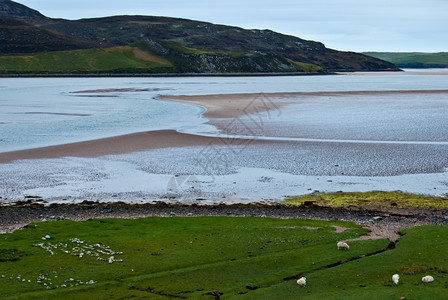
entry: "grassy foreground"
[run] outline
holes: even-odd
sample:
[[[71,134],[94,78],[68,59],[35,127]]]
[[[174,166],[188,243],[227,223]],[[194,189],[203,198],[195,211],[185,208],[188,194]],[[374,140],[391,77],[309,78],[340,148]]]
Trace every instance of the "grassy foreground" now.
[[[356,192],[318,193],[310,194],[298,197],[293,197],[286,200],[285,203],[292,205],[306,205],[307,203],[321,206],[332,207],[367,206],[379,208],[399,207],[400,208],[448,208],[448,198],[444,197],[427,196],[423,195],[410,194],[399,192],[386,192],[378,191],[376,192]]]
[[[386,240],[350,242],[350,251],[337,250],[336,241],[360,237],[366,233],[366,229],[349,222],[289,219],[213,217],[180,217],[164,218],[152,217],[138,220],[108,219],[90,220],[83,223],[60,221],[32,224],[20,231],[0,236],[0,297],[11,299],[118,299],[218,298],[271,299],[397,299],[403,296],[407,299],[445,299],[448,282],[448,228],[444,226],[429,226],[407,229],[394,250],[383,252],[390,243]],[[395,273],[401,274],[402,282],[397,286],[391,285],[391,276]],[[300,288],[295,281],[299,276],[307,276],[308,285]],[[421,277],[430,274],[436,279],[432,284],[422,284]],[[338,234],[332,224],[344,227],[345,231]],[[42,240],[48,234],[50,238]]]

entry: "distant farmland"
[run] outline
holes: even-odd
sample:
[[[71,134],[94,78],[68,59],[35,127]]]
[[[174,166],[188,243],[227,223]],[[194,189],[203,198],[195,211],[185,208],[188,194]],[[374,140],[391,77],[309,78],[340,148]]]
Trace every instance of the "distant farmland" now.
[[[363,54],[378,58],[394,64],[401,68],[448,68],[448,52],[433,53],[413,52],[364,52]]]

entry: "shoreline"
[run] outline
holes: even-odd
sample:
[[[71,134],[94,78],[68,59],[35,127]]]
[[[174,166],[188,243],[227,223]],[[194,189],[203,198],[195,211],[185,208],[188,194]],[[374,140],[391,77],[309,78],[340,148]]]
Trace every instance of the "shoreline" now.
[[[38,77],[49,78],[76,78],[109,77],[163,77],[233,77],[258,77],[281,76],[305,76],[328,75],[338,75],[336,71],[324,73],[316,72],[286,72],[264,73],[147,73],[137,74],[139,73],[132,74],[122,73],[118,74],[112,73],[101,73],[97,74],[93,73],[83,74],[0,74],[0,78],[34,78]],[[364,71],[367,72],[399,72],[402,70],[375,70],[373,71]]]
[[[293,206],[282,204],[235,204],[201,205],[170,204],[163,202],[152,204],[102,203],[85,201],[79,204],[52,204],[46,207],[42,204],[30,203],[20,205],[0,206],[0,234],[10,233],[24,228],[31,223],[38,222],[66,220],[81,222],[91,219],[112,218],[119,218],[134,219],[150,217],[189,217],[212,216],[237,217],[252,217],[293,219],[336,220],[353,222],[371,230],[370,239],[386,238],[394,241],[400,237],[399,231],[409,227],[427,225],[448,225],[448,209],[394,208],[380,209],[361,207],[352,207],[338,208],[315,206]]]

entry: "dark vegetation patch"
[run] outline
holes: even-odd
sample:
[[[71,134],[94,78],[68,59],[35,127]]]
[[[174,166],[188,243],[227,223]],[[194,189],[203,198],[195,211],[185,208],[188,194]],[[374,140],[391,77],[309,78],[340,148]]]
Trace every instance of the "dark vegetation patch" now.
[[[8,262],[17,261],[21,259],[23,257],[27,255],[26,252],[16,249],[0,249],[0,262]]]

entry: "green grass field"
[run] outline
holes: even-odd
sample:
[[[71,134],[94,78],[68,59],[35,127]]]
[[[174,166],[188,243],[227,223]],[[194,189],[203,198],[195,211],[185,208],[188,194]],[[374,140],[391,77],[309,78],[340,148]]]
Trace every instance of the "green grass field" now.
[[[445,299],[448,282],[448,231],[446,226],[422,227],[408,229],[398,243],[396,249],[383,252],[389,244],[388,240],[362,241],[350,242],[350,251],[337,250],[336,243],[340,240],[356,238],[366,234],[366,230],[351,222],[288,219],[213,217],[183,217],[162,218],[153,217],[139,220],[108,219],[92,220],[81,223],[70,221],[60,221],[32,224],[22,230],[0,236],[0,297],[10,299],[163,299],[176,298],[197,299],[232,298],[255,299],[398,299],[403,295],[408,299]],[[398,272],[402,277],[402,284],[395,286],[391,284],[391,276]],[[420,278],[428,274],[435,276],[435,282],[423,285]],[[296,284],[296,277],[307,276],[308,285],[302,288]],[[347,228],[344,232],[338,234],[332,224]],[[112,255],[116,260],[112,263],[107,262]],[[45,235],[50,235],[51,239],[41,240]]]
[[[93,49],[66,51],[52,52],[26,56],[12,56],[0,57],[0,74],[16,73],[29,74],[41,74],[46,73],[50,74],[79,73],[152,73],[174,72],[174,68],[172,64],[163,58],[153,55],[137,47],[131,46],[125,46],[103,49]]]
[[[399,67],[404,68],[448,68],[448,52],[433,53],[413,52],[366,52],[362,54],[364,54],[387,61],[393,63]]]

